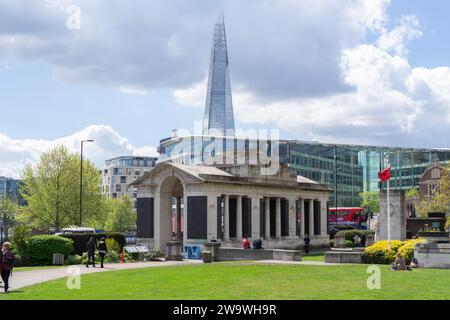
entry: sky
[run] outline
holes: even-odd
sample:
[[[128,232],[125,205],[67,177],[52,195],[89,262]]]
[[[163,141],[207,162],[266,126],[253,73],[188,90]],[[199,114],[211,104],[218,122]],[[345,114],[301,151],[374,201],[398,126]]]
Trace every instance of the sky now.
[[[418,147],[449,148],[450,143],[450,22],[446,17],[450,3],[444,0],[300,0],[161,0],[124,2],[117,0],[0,0],[0,175],[19,177],[26,164],[36,164],[41,153],[58,144],[64,144],[73,152],[78,152],[80,139],[95,139],[94,143],[86,145],[85,155],[101,168],[105,159],[121,155],[155,155],[159,140],[170,136],[173,129],[180,128],[193,132],[194,122],[202,120],[206,95],[206,87],[214,23],[218,14],[223,11],[225,16],[236,127],[246,129],[279,129],[281,138],[329,142]]]

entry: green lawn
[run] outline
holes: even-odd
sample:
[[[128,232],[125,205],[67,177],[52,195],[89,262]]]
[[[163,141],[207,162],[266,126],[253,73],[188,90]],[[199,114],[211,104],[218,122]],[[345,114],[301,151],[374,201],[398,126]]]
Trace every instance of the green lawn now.
[[[65,266],[37,266],[35,267],[15,267],[13,270],[14,274],[16,272],[30,271],[35,270],[44,270],[46,269],[61,268]]]
[[[450,299],[450,270],[419,269],[412,272],[391,272],[388,266],[381,266],[381,290],[369,290],[366,285],[368,276],[365,265],[337,266],[277,265],[266,265],[247,262],[221,263],[165,267],[113,271],[82,276],[80,290],[68,290],[64,279],[49,282],[22,289],[7,295],[0,294],[0,299],[168,299],[253,299],[257,300],[278,299]]]
[[[311,261],[320,262],[324,262],[325,258],[324,253],[313,253],[306,255],[302,256],[302,261]]]

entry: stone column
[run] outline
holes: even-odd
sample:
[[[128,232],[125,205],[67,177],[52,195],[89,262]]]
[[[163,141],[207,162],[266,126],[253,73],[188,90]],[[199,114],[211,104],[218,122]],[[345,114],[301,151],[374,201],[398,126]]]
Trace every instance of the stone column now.
[[[312,199],[310,199],[309,202],[310,203],[309,208],[309,236],[312,238],[314,235],[314,200]]]
[[[320,202],[320,206],[321,226],[321,236],[326,236],[328,233],[327,227],[328,223],[328,215],[326,203],[326,200],[322,199]]]
[[[281,198],[276,198],[276,239],[281,239]]]
[[[305,235],[305,204],[304,206],[305,201],[304,199],[300,199],[300,237],[303,239]]]
[[[271,239],[270,234],[270,197],[266,197],[265,200],[265,240],[269,240]]]
[[[223,238],[224,236],[224,241],[229,241],[230,239],[230,235],[229,237],[230,231],[229,233],[230,228],[229,221],[229,195],[224,195],[224,233]]]
[[[176,234],[177,240],[182,240],[181,237],[181,199],[182,199],[181,197],[177,197],[176,200]]]
[[[288,199],[289,221],[289,236],[291,237],[295,237],[296,235],[296,222],[297,216],[296,218],[297,208],[297,199],[293,197],[291,197]]]
[[[217,195],[215,194],[208,194],[207,197],[207,237],[208,241],[212,239],[212,238],[217,239],[218,232],[217,227]]]
[[[250,235],[253,239],[257,239],[260,235],[260,198],[256,196],[252,196],[251,199],[251,226],[252,234]]]
[[[238,197],[237,195],[236,218],[236,239],[238,240],[242,240],[242,197],[240,194]]]

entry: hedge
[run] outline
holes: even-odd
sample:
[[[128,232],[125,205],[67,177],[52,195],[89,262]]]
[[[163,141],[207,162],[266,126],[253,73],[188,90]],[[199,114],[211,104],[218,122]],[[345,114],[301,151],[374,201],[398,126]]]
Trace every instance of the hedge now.
[[[67,256],[72,252],[73,248],[73,241],[69,239],[60,236],[44,235],[32,236],[27,242],[26,254],[29,258],[33,264],[37,264],[44,265],[51,264],[53,259],[53,254],[58,253]]]
[[[391,242],[391,248],[392,249],[388,250],[388,241],[386,240],[380,241],[369,247],[365,249],[362,259],[363,263],[370,264],[392,264],[395,260],[397,252],[401,253],[405,259],[407,264],[410,263],[414,255],[414,248],[417,243],[422,243],[427,241],[423,239],[417,239],[415,240],[410,240],[402,242],[403,241],[393,240]]]
[[[94,237],[98,243],[102,237],[105,237],[106,239],[111,238],[117,241],[120,246],[121,251],[125,245],[125,237],[123,233],[117,233],[111,232],[109,233],[84,233],[64,234],[60,236],[66,238],[73,240],[73,250],[70,254],[83,255],[87,250],[86,245],[90,238]]]
[[[367,238],[368,235],[373,235],[376,233],[372,230],[361,230],[355,229],[353,230],[343,230],[338,232],[337,235],[344,235],[346,241],[350,241],[353,242],[354,240],[354,236],[357,235],[361,238],[364,234]]]

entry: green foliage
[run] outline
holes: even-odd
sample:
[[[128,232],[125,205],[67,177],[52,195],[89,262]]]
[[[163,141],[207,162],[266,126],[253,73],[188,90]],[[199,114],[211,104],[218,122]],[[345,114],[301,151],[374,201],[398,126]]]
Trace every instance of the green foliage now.
[[[9,230],[13,225],[18,214],[20,210],[20,208],[19,204],[15,201],[8,197],[0,197],[0,219],[3,225],[4,238],[9,240]]]
[[[80,255],[87,251],[86,245],[90,238],[93,237],[95,238],[97,242],[104,236],[108,242],[109,237],[113,239],[119,244],[120,248],[119,253],[125,244],[125,238],[124,234],[111,232],[112,233],[85,233],[65,234],[60,236],[66,238],[73,240],[73,251],[72,253]]]
[[[67,265],[78,265],[82,264],[82,257],[79,255],[70,255],[66,258],[65,263]]]
[[[411,188],[413,189],[409,189],[405,194],[405,195],[407,199],[418,198],[419,196],[418,188]]]
[[[70,154],[66,148],[61,145],[41,155],[39,163],[35,167],[29,166],[25,168],[23,175],[23,185],[20,192],[28,205],[19,216],[19,220],[29,223],[34,227],[43,230],[55,229],[57,232],[63,228],[79,224],[80,160],[78,154]],[[101,190],[101,175],[93,163],[83,160],[83,221],[87,224],[101,214],[102,201]]]
[[[113,251],[116,252],[121,252],[122,248],[122,246],[113,238],[107,238],[105,242],[107,247],[108,253]]]
[[[109,199],[107,203],[107,216],[105,224],[105,229],[111,231],[120,232],[124,232],[136,229],[136,214],[133,208],[133,203],[129,197],[125,196],[121,198]]]
[[[159,250],[150,250],[149,252],[144,254],[144,260],[149,261],[156,261],[164,257],[165,257],[165,253],[163,251]]]
[[[26,253],[31,259],[32,263],[37,264],[44,264],[44,265],[52,263],[53,255],[55,253],[63,254],[66,256],[72,252],[73,248],[73,241],[59,236],[43,235],[35,236],[30,238],[27,244]]]
[[[108,252],[105,257],[105,262],[110,263],[120,263],[120,254],[118,252],[114,251],[108,251]]]
[[[329,244],[331,248],[335,247],[335,240],[333,239],[329,241]]]
[[[380,210],[380,206],[379,208],[380,203],[380,199],[379,192],[377,191],[371,191],[369,192],[363,192],[359,194],[361,198],[361,207],[365,209],[365,212],[379,212]]]
[[[354,245],[353,241],[347,240],[345,240],[345,244],[346,248],[353,248],[354,246]]]
[[[346,241],[351,241],[353,244],[354,238],[354,236],[357,235],[361,238],[364,234],[367,238],[368,235],[374,235],[375,232],[371,230],[360,230],[354,229],[352,230],[343,230],[338,232],[337,235],[344,235]]]
[[[27,246],[27,242],[31,236],[31,228],[27,225],[23,224],[19,224],[14,227],[13,231],[12,244],[15,251],[17,253],[21,255],[25,254]]]

